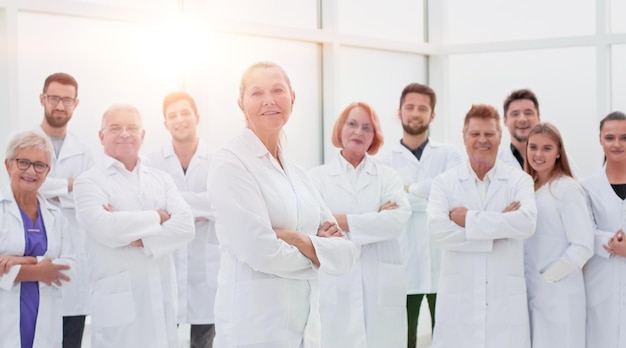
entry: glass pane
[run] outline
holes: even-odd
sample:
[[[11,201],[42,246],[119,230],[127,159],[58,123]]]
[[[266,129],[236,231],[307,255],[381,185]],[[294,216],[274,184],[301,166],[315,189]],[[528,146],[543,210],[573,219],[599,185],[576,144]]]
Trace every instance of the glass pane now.
[[[552,0],[548,1],[540,0],[510,1],[492,0],[445,0],[448,4],[445,8],[447,16],[447,43],[467,43],[505,41],[584,35],[590,35],[595,33],[595,9],[596,5],[594,0]]]
[[[338,79],[340,83],[337,99],[332,102],[337,111],[332,115],[326,115],[328,122],[332,125],[342,110],[352,102],[362,101],[372,106],[379,117],[386,144],[398,141],[402,134],[401,124],[398,118],[399,98],[404,87],[411,82],[427,83],[427,60],[425,56],[356,48],[342,48],[340,52],[340,63],[336,70],[340,75]],[[337,150],[331,145],[330,132],[326,140],[325,149],[326,158],[335,154]]]
[[[371,37],[382,38],[400,41],[417,42],[424,42],[424,23],[425,25],[423,0],[388,0],[384,1],[374,0],[343,0],[337,2],[339,17],[339,31],[343,33]]]
[[[618,110],[626,113],[626,45],[618,45],[612,46],[612,70],[611,74],[612,82],[612,102],[611,111]],[[606,115],[600,115],[600,117],[604,117]]]
[[[626,1],[622,0],[610,0],[610,14],[611,32],[616,33],[626,33],[626,21],[623,19],[626,18]]]
[[[138,41],[147,28],[139,25],[122,22],[32,13],[18,13],[18,59],[20,129],[28,129],[39,125],[44,117],[39,98],[45,78],[55,72],[66,72],[74,76],[79,84],[78,95],[80,101],[68,126],[81,139],[92,146],[99,153],[102,149],[98,136],[102,114],[112,104],[129,103],[139,108],[143,115],[146,132],[144,150],[159,144],[170,136],[162,125],[161,101],[166,94],[183,86],[181,76],[175,73],[164,74],[162,70],[171,70],[155,63],[160,59],[157,52],[138,52],[141,45]],[[147,65],[146,53],[152,56]]]
[[[304,42],[224,34],[216,35],[211,51],[215,53],[210,59],[210,63],[207,70],[197,74],[188,75],[186,84],[189,91],[200,98],[201,102],[199,106],[202,120],[200,126],[207,141],[212,147],[216,147],[235,135],[245,126],[242,111],[238,108],[239,87],[241,75],[248,66],[259,61],[273,61],[282,66],[289,76],[296,95],[293,112],[285,128],[286,140],[286,150],[294,161],[306,169],[321,163],[321,141],[322,137],[321,122],[321,68],[319,45]]]
[[[541,120],[552,123],[558,127],[564,138],[565,145],[569,155],[584,176],[589,175],[601,165],[602,158],[597,142],[597,133],[588,131],[597,128],[595,76],[595,49],[590,47],[545,50],[451,56],[449,62],[449,138],[448,142],[454,143],[463,148],[462,131],[463,119],[472,104],[485,103],[493,105],[502,113],[502,104],[507,95],[514,90],[528,87],[538,96]],[[502,146],[509,146],[510,138],[507,128],[503,128]]]
[[[318,29],[318,0],[299,0],[295,1],[291,0],[210,0],[207,2],[208,12],[210,15],[242,22],[258,23],[299,28]]]
[[[178,0],[71,0],[77,2],[90,3],[125,7],[136,8],[157,9],[170,10],[170,11],[178,9]]]

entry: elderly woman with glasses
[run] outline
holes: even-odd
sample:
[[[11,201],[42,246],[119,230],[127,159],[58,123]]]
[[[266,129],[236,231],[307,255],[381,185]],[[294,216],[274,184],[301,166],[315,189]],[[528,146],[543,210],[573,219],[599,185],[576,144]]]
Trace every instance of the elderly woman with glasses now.
[[[378,347],[403,348],[407,346],[406,293],[406,281],[398,238],[403,230],[411,212],[399,174],[391,168],[375,162],[369,155],[375,155],[384,141],[378,119],[372,107],[361,101],[346,107],[336,121],[332,135],[332,144],[341,151],[326,164],[312,169],[310,175],[341,228],[345,231],[348,238],[361,247],[360,258],[349,274],[338,276],[320,275],[320,307],[322,327],[322,347],[329,348],[338,347]]]
[[[75,262],[71,243],[65,227],[65,220],[60,210],[47,202],[38,192],[50,170],[49,163],[52,158],[52,146],[47,137],[35,132],[24,132],[16,135],[10,140],[7,150],[5,163],[10,179],[10,185],[1,190],[0,198],[0,347],[61,347],[62,335],[61,288],[64,282],[69,282],[75,273]]]

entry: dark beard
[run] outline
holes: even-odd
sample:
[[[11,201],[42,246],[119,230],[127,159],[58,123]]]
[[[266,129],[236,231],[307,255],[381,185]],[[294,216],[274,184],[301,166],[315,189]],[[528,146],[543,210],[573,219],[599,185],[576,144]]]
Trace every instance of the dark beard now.
[[[520,137],[516,135],[515,134],[514,132],[512,135],[514,139],[521,143],[523,143],[527,141],[528,139],[528,137]]]
[[[423,125],[416,129],[412,128],[408,125],[404,123],[402,123],[402,125],[404,132],[410,135],[414,136],[423,134],[423,133],[428,131],[429,125]]]
[[[58,121],[53,117],[47,114],[45,114],[46,122],[50,127],[55,128],[61,128],[66,126],[69,121],[71,117],[68,117],[60,121]]]

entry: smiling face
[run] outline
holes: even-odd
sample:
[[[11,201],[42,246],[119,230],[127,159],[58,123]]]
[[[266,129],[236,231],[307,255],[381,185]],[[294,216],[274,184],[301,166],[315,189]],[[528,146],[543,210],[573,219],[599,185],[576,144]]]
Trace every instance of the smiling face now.
[[[505,116],[504,122],[510,133],[512,138],[521,143],[526,142],[529,133],[533,126],[539,123],[539,116],[538,111],[533,102],[528,99],[519,99],[510,103],[509,107]]]
[[[134,167],[139,155],[139,151],[145,135],[145,131],[142,127],[140,115],[135,111],[127,109],[116,109],[107,113],[103,120],[103,125],[102,129],[99,133],[101,143],[104,147],[104,152],[109,156],[114,158],[128,166]]]
[[[351,109],[341,130],[341,138],[342,154],[346,157],[363,157],[370,147],[374,138],[374,128],[370,116],[366,110],[358,106]]]
[[[554,170],[557,159],[561,156],[559,144],[551,137],[545,133],[532,134],[528,139],[527,152],[528,163],[536,173],[539,178],[544,182],[551,178]]]
[[[246,118],[248,127],[254,131],[257,135],[264,134],[279,133],[282,128],[287,122],[291,114],[293,105],[295,99],[295,95],[290,89],[287,79],[282,70],[276,67],[257,67],[248,74],[244,83],[244,87],[238,103]]]
[[[398,112],[399,114],[404,132],[410,135],[417,135],[422,134],[427,131],[430,123],[434,118],[436,114],[432,111],[430,98],[428,95],[416,93],[408,93],[405,97],[402,106]]]
[[[44,151],[34,148],[23,148],[16,151],[14,158],[5,160],[5,166],[9,175],[11,187],[15,195],[25,193],[36,194],[38,190],[45,180],[50,170],[50,166],[42,173],[37,173],[35,170],[33,164],[24,170],[19,168],[15,159],[20,159],[27,160],[32,163],[40,162],[46,164],[50,163]]]
[[[40,102],[44,109],[45,122],[50,126],[54,128],[60,128],[65,127],[71,118],[74,110],[78,103],[78,99],[76,99],[76,88],[72,85],[67,85],[56,82],[51,82],[47,88],[45,93],[48,97],[43,94],[40,95]],[[67,105],[61,101],[65,98],[74,100],[71,104]],[[57,97],[61,99],[56,103],[50,102],[50,97]]]
[[[607,162],[626,162],[626,120],[608,120],[603,123],[600,135],[600,142],[606,157]]]
[[[197,125],[199,121],[199,116],[194,111],[188,100],[181,99],[171,104],[166,108],[164,125],[168,130],[175,141],[184,142],[195,141],[197,137]]]
[[[499,130],[496,119],[490,118],[470,117],[467,125],[464,127],[463,136],[465,146],[470,162],[474,163],[489,164],[493,165],[495,162],[501,138],[501,133]]]

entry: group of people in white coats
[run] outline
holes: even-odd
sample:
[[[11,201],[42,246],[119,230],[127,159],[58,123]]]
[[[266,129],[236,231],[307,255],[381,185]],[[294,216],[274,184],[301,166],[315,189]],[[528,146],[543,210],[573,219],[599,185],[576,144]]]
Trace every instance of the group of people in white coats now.
[[[163,104],[164,124],[173,138],[145,160],[138,158],[144,134],[140,111],[130,105],[114,105],[105,111],[99,136],[105,152],[98,159],[86,145],[66,129],[79,102],[77,82],[70,74],[54,73],[46,78],[39,100],[44,109],[44,119],[34,132],[17,133],[10,141],[5,162],[11,183],[2,193],[3,214],[0,235],[0,301],[3,305],[0,327],[0,347],[81,347],[86,316],[91,315],[91,347],[178,347],[177,323],[191,323],[190,347],[211,347],[214,334],[213,308],[219,258],[210,203],[206,194],[206,180],[210,156],[207,145],[197,138],[196,129],[199,118],[194,100],[187,93],[175,92],[165,97]],[[167,173],[152,168],[161,166]]]
[[[528,90],[513,91],[505,102],[504,122],[511,134],[511,147],[498,152],[502,133],[498,111],[489,105],[473,105],[464,118],[463,137],[467,155],[465,159],[451,146],[437,143],[428,137],[428,127],[435,117],[436,95],[428,86],[412,83],[402,91],[398,113],[404,131],[400,142],[378,154],[384,141],[378,117],[371,106],[361,101],[348,105],[337,118],[330,141],[340,151],[325,164],[304,172],[285,157],[284,126],[290,118],[296,95],[283,68],[273,62],[258,62],[243,72],[238,103],[247,124],[240,134],[211,155],[207,145],[197,137],[198,112],[193,98],[181,91],[166,96],[163,103],[164,124],[173,138],[145,159],[138,157],[144,134],[140,112],[130,105],[112,105],[103,115],[100,136],[105,156],[94,165],[94,156],[64,129],[77,103],[77,86],[61,74],[47,81],[40,99],[46,111],[42,132],[22,132],[10,141],[5,162],[11,181],[0,197],[2,215],[0,252],[1,346],[61,347],[76,328],[82,333],[86,313],[92,316],[92,347],[177,347],[176,323],[190,323],[192,348],[214,342],[217,348],[254,346],[258,348],[415,347],[419,306],[426,299],[432,315],[433,347],[575,347],[623,347],[625,323],[619,303],[626,248],[624,225],[626,189],[626,114],[613,112],[600,122],[600,140],[606,160],[600,171],[578,183],[558,129],[549,123],[540,123],[537,98]],[[90,307],[61,310],[69,295],[81,300],[80,286],[72,282],[88,270]]]
[[[620,112],[612,112],[600,122],[600,140],[605,156],[605,163],[597,173],[578,182],[558,129],[550,123],[540,123],[537,99],[530,90],[517,90],[505,99],[505,123],[511,134],[512,144],[498,153],[501,134],[496,109],[485,105],[474,105],[466,115],[463,136],[468,155],[467,163],[436,177],[429,198],[428,214],[433,242],[442,248],[442,270],[437,306],[437,321],[433,337],[433,347],[622,347],[626,342],[620,333],[624,326],[620,317],[624,307],[619,305],[621,269],[626,253],[624,234],[624,200],[626,196],[626,115]]]

